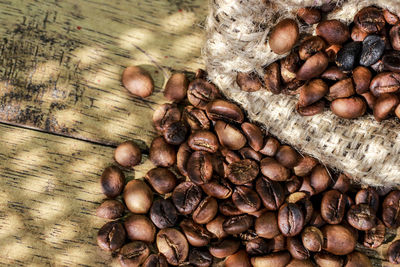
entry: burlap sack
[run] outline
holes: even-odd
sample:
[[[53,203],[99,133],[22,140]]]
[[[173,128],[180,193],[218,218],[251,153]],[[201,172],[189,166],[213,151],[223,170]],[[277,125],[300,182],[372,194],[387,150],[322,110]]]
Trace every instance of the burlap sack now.
[[[328,0],[318,0],[212,0],[210,15],[207,21],[208,38],[203,53],[205,58],[210,79],[218,86],[228,98],[240,104],[248,113],[250,119],[262,123],[270,133],[304,153],[314,156],[329,166],[347,172],[355,179],[360,182],[372,185],[400,185],[400,123],[398,119],[390,119],[380,123],[376,122],[371,115],[352,120],[343,120],[328,111],[312,117],[303,117],[297,114],[295,108],[297,97],[282,95],[273,95],[265,90],[249,93],[241,91],[235,82],[237,71],[246,72],[257,70],[262,76],[262,66],[267,65],[287,55],[279,56],[271,51],[267,43],[269,30],[284,17],[296,18],[295,13],[299,7],[310,6],[319,6]],[[369,5],[376,5],[400,14],[400,1],[392,0],[349,0],[338,3],[340,7],[333,13],[329,14],[328,19],[334,18],[350,24],[358,10]],[[301,26],[301,32],[313,32],[315,27]]]

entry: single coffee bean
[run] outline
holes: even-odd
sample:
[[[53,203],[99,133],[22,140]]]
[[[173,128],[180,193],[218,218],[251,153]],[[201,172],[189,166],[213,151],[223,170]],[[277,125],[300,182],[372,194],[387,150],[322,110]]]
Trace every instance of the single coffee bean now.
[[[342,258],[340,257],[324,251],[314,255],[314,260],[317,264],[318,266],[325,267],[342,267],[344,262]]]
[[[284,192],[283,188],[280,183],[267,179],[269,178],[263,177],[261,177],[257,179],[256,184],[256,190],[259,195],[264,206],[269,210],[278,210],[281,205],[283,204],[285,195]]]
[[[96,212],[96,216],[107,219],[116,219],[122,217],[125,210],[125,208],[123,204],[119,201],[115,200],[106,200],[97,208]]]
[[[399,21],[400,23],[399,17],[395,14],[386,9],[384,10],[383,11],[383,15],[387,23],[391,25],[396,25]]]
[[[334,44],[332,44],[325,49],[325,53],[327,54],[329,61],[330,62],[335,62],[338,52],[342,49],[342,45]]]
[[[295,204],[301,209],[302,213],[304,216],[304,221],[306,225],[311,219],[314,211],[313,205],[309,198],[309,194],[306,192],[301,192],[303,191],[299,192],[296,192],[291,194],[286,198],[286,202],[289,203]]]
[[[188,88],[187,95],[188,101],[194,106],[200,109],[205,109],[208,103],[209,103],[220,96],[219,90],[211,83],[203,79],[196,79],[190,83]]]
[[[134,241],[123,246],[118,255],[119,261],[121,266],[124,267],[141,266],[141,264],[145,262],[150,253],[150,250],[147,244],[141,241]]]
[[[309,80],[316,77],[320,76],[326,69],[328,66],[329,60],[327,56],[324,52],[318,52],[306,60],[304,64],[301,66],[296,75],[297,80]]]
[[[400,191],[396,190],[395,190],[391,192],[385,197],[385,198],[382,205],[383,210],[382,214],[382,218],[385,225],[389,228],[398,228],[400,225]]]
[[[224,179],[220,179],[220,180],[213,179],[208,182],[208,183],[201,185],[201,187],[206,194],[210,196],[214,197],[218,199],[225,199],[229,198],[232,194],[233,190],[229,183]]]
[[[156,242],[159,252],[163,254],[166,258],[169,264],[176,266],[184,262],[188,256],[189,250],[189,246],[187,241],[185,237],[182,233],[175,229],[171,228],[166,228],[159,231],[157,235]]]
[[[281,82],[280,67],[278,62],[274,62],[264,68],[264,78],[265,88],[269,91],[274,94],[278,94],[282,91]]]
[[[208,104],[206,107],[207,117],[214,121],[221,120],[231,123],[242,123],[244,119],[244,115],[241,109],[236,104],[220,99],[216,99]]]
[[[249,188],[245,186],[236,186],[232,195],[232,200],[238,209],[244,212],[249,213],[257,211],[260,207],[261,203],[261,201],[259,197],[256,192]]]
[[[244,147],[239,150],[239,152],[240,154],[243,159],[249,159],[254,160],[258,162],[263,158],[263,155],[260,153],[254,150],[253,148],[249,147]]]
[[[125,227],[128,238],[133,241],[136,240],[152,243],[153,242],[155,237],[156,231],[154,224],[151,222],[149,218],[143,215],[141,215],[131,214],[131,215],[127,217],[124,223],[124,227]]]
[[[123,195],[124,201],[127,207],[131,212],[139,214],[144,214],[148,212],[152,204],[153,198],[153,193],[144,181],[136,179],[128,182],[124,190]]]
[[[209,131],[205,130],[198,130],[190,135],[188,139],[188,144],[190,148],[196,151],[205,151],[210,153],[214,153],[218,150],[219,146],[219,144],[217,138],[215,134]]]
[[[219,212],[225,216],[234,216],[243,214],[243,212],[237,208],[235,204],[233,203],[232,199],[227,199],[220,202],[219,207]]]
[[[331,188],[337,190],[344,194],[345,193],[349,190],[351,185],[350,178],[343,173],[341,173],[336,180]]]
[[[263,267],[267,266],[284,267],[290,262],[291,258],[290,254],[287,252],[277,252],[267,255],[263,256],[253,257],[251,259],[251,263],[253,267]]]
[[[319,23],[316,28],[316,33],[319,37],[320,36],[326,40],[329,44],[342,44],[346,42],[350,37],[350,33],[348,27],[343,23],[338,20],[326,20]]]
[[[194,211],[192,217],[195,222],[199,224],[205,224],[212,220],[214,218],[218,211],[218,204],[215,198],[208,196],[206,198],[202,200]]]
[[[346,200],[345,195],[340,192],[336,190],[330,190],[323,195],[321,203],[321,215],[324,220],[330,224],[339,224],[342,220],[344,216],[345,212]]]
[[[285,203],[284,205],[280,207],[278,214],[278,225],[281,232],[284,236],[294,236],[300,233],[304,225],[304,216],[301,210],[296,204],[290,203]]]
[[[342,118],[349,119],[351,119],[359,117],[365,114],[366,110],[366,103],[359,97],[349,97],[351,98],[347,98],[337,99],[331,102],[331,109],[334,114]]]
[[[158,199],[154,201],[152,206],[150,210],[150,216],[151,220],[158,228],[162,229],[166,228],[170,228],[176,225],[178,221],[178,213],[171,201],[172,200],[166,199]]]
[[[293,82],[295,82],[296,74],[297,71],[299,66],[300,60],[299,54],[295,52],[291,52],[287,57],[281,59],[280,62],[280,72],[283,83],[287,84]]]
[[[226,218],[224,216],[220,215],[219,215],[216,217],[211,221],[206,224],[206,227],[209,232],[213,234],[216,238],[221,239],[226,237],[229,235],[224,231],[223,226],[223,222],[224,222]]]
[[[271,242],[270,240],[266,241],[268,240],[261,238],[256,238],[246,242],[246,251],[248,254],[253,256],[258,255],[263,255],[268,254],[272,251]]]
[[[265,238],[270,239],[280,234],[278,223],[277,214],[274,212],[265,212],[259,217],[255,220],[255,225],[254,229],[255,229],[257,236]]]
[[[320,164],[313,168],[313,169],[310,176],[310,184],[313,189],[314,189],[316,195],[326,190],[330,185],[332,181],[331,176],[328,171],[326,167]]]
[[[153,164],[159,167],[171,167],[176,161],[176,153],[174,147],[166,142],[162,137],[156,137],[152,142],[150,147],[149,158]]]
[[[243,185],[252,181],[256,178],[259,172],[259,168],[258,163],[254,161],[249,159],[245,159],[237,162],[234,162],[228,165],[228,168],[226,174],[227,178],[233,183],[237,185]]]
[[[339,68],[345,71],[350,71],[355,68],[359,61],[359,58],[361,53],[362,43],[360,42],[350,42],[343,46],[343,47],[338,53],[336,59],[336,63]]]
[[[151,95],[153,91],[154,87],[154,82],[152,78],[148,72],[142,68],[138,66],[131,66],[126,68],[122,74],[122,83],[125,88],[132,94],[141,98],[145,98]]]
[[[250,261],[248,255],[245,250],[241,250],[232,255],[228,256],[225,262],[225,266],[228,267],[239,267],[237,266],[244,267],[251,267]]]
[[[272,51],[277,54],[281,55],[286,53],[290,51],[296,43],[299,37],[299,28],[296,21],[289,19],[284,19],[273,27],[269,39],[269,45]]]
[[[154,168],[147,172],[147,173],[145,177],[146,179],[155,191],[160,194],[165,194],[173,191],[177,183],[177,178],[175,174],[169,170],[165,168]]]
[[[364,238],[363,245],[368,248],[376,248],[380,246],[383,242],[385,238],[386,230],[386,228],[382,221],[381,222],[378,218],[376,224],[377,225],[364,233]]]
[[[345,263],[344,267],[371,267],[373,266],[369,258],[364,254],[360,252],[356,251],[355,251],[350,254],[347,255],[346,264]]]
[[[300,238],[296,236],[297,237],[291,237],[287,238],[287,248],[293,258],[297,259],[302,260],[308,259],[310,256],[310,252],[304,247],[302,242]]]
[[[400,101],[397,95],[391,94],[381,94],[376,100],[376,102],[373,109],[373,113],[376,120],[379,122],[385,119],[390,115],[394,113],[394,111],[398,105],[399,105]]]
[[[210,121],[207,116],[205,111],[194,107],[192,106],[186,106],[183,111],[182,119],[188,124],[192,131],[201,130],[209,130],[210,128]]]
[[[190,245],[197,247],[200,247],[208,245],[210,241],[213,237],[212,233],[211,233],[202,226],[188,219],[184,219],[180,224],[180,228],[181,227]]]
[[[362,231],[366,231],[371,229],[375,226],[375,222],[376,218],[375,214],[371,207],[367,204],[359,204],[351,206],[347,213],[347,220],[350,225],[357,229]]]
[[[328,93],[327,98],[330,102],[331,101],[338,98],[344,98],[349,97],[355,94],[355,90],[353,84],[352,78],[348,78],[337,82],[330,87],[329,90],[329,95]]]
[[[367,92],[369,90],[369,86],[371,81],[372,76],[371,72],[368,68],[361,66],[359,66],[353,70],[353,80],[355,85],[355,89],[358,94],[362,94]]]
[[[356,25],[352,28],[351,35],[351,39],[356,42],[360,42],[364,41],[364,40],[368,35],[369,34],[365,32],[357,25]]]
[[[315,266],[313,262],[310,260],[309,259],[305,260],[292,259],[286,266],[287,267],[313,267]]]
[[[211,157],[209,153],[202,151],[195,151],[190,157],[187,163],[188,176],[192,182],[193,182],[198,185],[200,185],[208,182],[212,177],[213,170],[212,168]]]
[[[247,73],[239,72],[238,72],[237,76],[236,81],[241,90],[248,92],[254,92],[259,90],[262,88],[262,84],[261,79],[256,72]]]
[[[310,81],[304,85],[300,88],[300,92],[298,105],[301,107],[305,107],[317,102],[318,101],[324,97],[328,92],[328,86],[323,80],[319,79],[315,79]]]
[[[204,249],[200,249],[194,248],[195,249],[191,249],[189,255],[189,263],[190,263],[197,267],[207,267],[211,266],[213,262],[213,258],[209,251]]]
[[[390,41],[393,48],[393,49],[398,50],[400,50],[400,26],[399,24],[392,27],[389,33],[390,37]]]
[[[342,225],[325,225],[321,230],[324,236],[324,241],[323,249],[326,251],[335,255],[346,255],[352,252],[355,248],[357,239],[355,237],[352,231]]]
[[[163,136],[166,142],[173,145],[179,145],[185,142],[188,130],[185,123],[183,121],[179,121],[170,124],[164,128],[163,132]]]
[[[385,20],[382,11],[377,8],[373,7],[366,7],[362,9],[355,15],[354,20],[355,25],[356,25],[361,28],[360,29],[369,34],[377,33],[381,31],[385,26]]]
[[[172,198],[173,202],[179,213],[184,214],[182,215],[187,215],[193,212],[197,207],[201,200],[202,192],[200,187],[191,182],[187,181],[180,184],[175,188],[172,194]]]
[[[370,89],[374,96],[378,97],[382,94],[387,93],[397,93],[400,89],[400,73],[389,72],[385,72],[377,75],[373,78],[370,85]]]
[[[289,178],[290,174],[290,171],[281,164],[274,159],[272,158],[268,158],[268,157],[263,159],[260,163],[260,167],[262,174],[272,180],[277,181],[285,181]]]
[[[381,37],[376,35],[368,35],[364,40],[362,46],[362,50],[360,58],[360,65],[367,66],[369,66],[377,62],[381,57],[382,56],[385,49],[385,43]]]
[[[160,254],[152,254],[146,259],[142,266],[145,267],[168,267],[168,264],[166,259],[164,255]]]
[[[234,239],[228,238],[229,239],[225,239],[212,243],[209,248],[211,255],[217,258],[224,258],[234,254],[239,248],[240,244],[240,242],[239,241]]]
[[[312,226],[307,226],[303,231],[301,235],[303,246],[308,250],[312,252],[319,252],[322,250],[323,242],[324,242],[323,235],[319,228]]]
[[[376,213],[378,211],[379,205],[379,196],[375,189],[371,187],[364,189],[359,190],[355,197],[355,204],[366,204],[370,206],[372,210]]]
[[[277,161],[285,167],[291,169],[297,164],[300,158],[300,154],[295,150],[291,147],[287,145],[282,145],[284,146],[280,146],[275,157],[276,157]]]
[[[249,144],[255,151],[259,151],[262,148],[263,144],[263,134],[260,128],[254,124],[246,122],[243,122],[241,126],[243,132],[246,137]]]
[[[278,140],[276,138],[272,137],[268,137],[265,142],[263,147],[259,152],[263,154],[264,155],[271,157],[274,157],[280,146],[280,144]]]
[[[313,212],[310,220],[309,223],[310,226],[314,226],[318,228],[320,228],[324,225],[326,224],[326,223],[322,217],[320,211],[321,210],[314,210]]]
[[[125,141],[118,146],[115,151],[114,154],[115,161],[119,164],[124,167],[128,167],[132,168],[137,165],[141,162],[142,156],[141,152],[138,146],[132,141]]]
[[[318,161],[315,159],[311,157],[307,156],[302,156],[299,160],[298,164],[293,168],[295,175],[302,177],[303,177],[309,174],[313,168],[317,165]]]
[[[103,194],[110,198],[114,198],[121,194],[122,191],[124,187],[125,181],[125,176],[123,172],[116,166],[108,166],[103,172],[100,181],[101,187]]]
[[[306,60],[312,56],[313,55],[319,52],[324,51],[326,47],[326,43],[325,42],[321,37],[317,36],[311,36],[302,41],[300,45],[299,50],[299,56],[301,60]]]
[[[113,221],[106,223],[98,232],[97,239],[97,243],[101,249],[108,251],[114,251],[120,248],[124,245],[126,234],[125,230],[123,226],[120,222],[114,221]]]
[[[400,264],[400,240],[398,240],[394,242],[389,246],[388,253],[388,258],[389,262],[390,262],[394,264]]]
[[[386,69],[393,72],[400,73],[400,51],[396,51],[392,50],[394,51],[389,51],[385,53],[382,59],[382,61]]]
[[[162,133],[165,127],[175,122],[180,121],[181,117],[181,113],[176,104],[170,104],[166,103],[166,104],[161,105],[154,111],[153,116],[153,123],[156,129],[159,133]]]
[[[318,23],[321,19],[321,11],[315,8],[306,7],[304,8],[300,8],[297,12],[297,16],[303,21],[307,24],[310,25]]]
[[[188,81],[184,73],[174,73],[169,79],[165,86],[164,91],[164,97],[169,100],[175,102],[179,102],[186,98],[186,95],[188,87]]]
[[[332,66],[330,67],[322,73],[321,78],[333,81],[339,81],[344,79],[347,77],[345,73],[336,66]]]
[[[218,137],[220,144],[225,147],[232,150],[238,150],[246,145],[246,137],[234,126],[225,122],[221,121],[217,121],[214,126],[214,129]]]
[[[376,98],[369,90],[367,93],[361,94],[365,100],[369,108],[373,110],[373,108],[376,102]]]
[[[231,217],[226,218],[226,219],[222,225],[225,232],[230,235],[233,235],[245,232],[246,231],[251,227],[253,226],[254,222],[253,217],[249,215],[245,214],[243,215],[239,215]]]

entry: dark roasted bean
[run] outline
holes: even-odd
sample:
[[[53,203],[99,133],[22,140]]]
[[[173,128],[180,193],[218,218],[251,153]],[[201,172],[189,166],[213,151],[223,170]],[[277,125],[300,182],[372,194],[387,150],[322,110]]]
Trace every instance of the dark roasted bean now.
[[[172,199],[175,206],[179,212],[180,213],[184,215],[187,215],[193,212],[201,201],[201,197],[202,193],[201,188],[191,182],[184,182],[180,184],[174,189],[174,190],[172,194]]]
[[[336,63],[339,68],[346,71],[349,71],[355,68],[359,61],[360,53],[361,53],[362,43],[360,42],[351,42],[345,45],[344,45],[342,49],[338,52],[336,59]]]
[[[256,178],[259,172],[259,168],[258,163],[254,161],[249,159],[245,159],[237,162],[234,162],[228,165],[228,169],[226,175],[229,180],[233,183],[237,185],[243,185],[252,181]]]
[[[224,100],[218,99],[216,99],[208,104],[206,108],[207,115],[210,119],[214,121],[221,120],[229,122],[240,123],[242,123],[244,119],[244,115],[241,109],[235,104]]]
[[[178,221],[178,214],[172,202],[168,199],[158,199],[154,201],[152,206],[150,210],[150,217],[152,221],[157,227],[161,229],[168,228],[172,227],[176,225]]]
[[[300,233],[304,225],[304,216],[301,210],[296,204],[291,203],[287,203],[280,207],[278,214],[278,225],[281,232],[284,236],[288,236],[291,237],[296,235]]]
[[[217,88],[211,83],[203,79],[196,79],[190,83],[188,88],[187,95],[188,101],[194,106],[201,109],[205,109],[208,103],[209,103],[218,97],[219,97],[220,94]]]
[[[118,255],[119,261],[121,266],[124,267],[141,266],[142,263],[146,260],[150,253],[150,250],[148,246],[145,242],[139,241],[134,241],[123,246]]]
[[[270,180],[265,177],[261,177],[257,179],[256,184],[256,190],[259,195],[264,206],[269,210],[278,210],[281,205],[283,204],[285,195],[284,196],[284,191],[282,187],[278,182]]]
[[[97,243],[101,249],[108,251],[114,251],[122,247],[125,241],[126,235],[125,229],[121,223],[116,221],[112,221],[105,224],[98,232],[97,239]]]
[[[360,64],[364,66],[369,66],[377,62],[381,57],[382,56],[385,49],[385,43],[381,37],[376,35],[370,35],[365,38],[362,45],[362,50],[360,58]]]

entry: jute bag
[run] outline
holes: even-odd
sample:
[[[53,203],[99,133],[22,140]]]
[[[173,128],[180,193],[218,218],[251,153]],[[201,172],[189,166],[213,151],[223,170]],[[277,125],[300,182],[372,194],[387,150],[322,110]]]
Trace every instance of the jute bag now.
[[[220,87],[225,96],[241,105],[247,112],[250,119],[260,123],[273,135],[277,136],[281,140],[293,146],[303,153],[314,156],[328,166],[345,172],[358,182],[378,186],[383,185],[388,186],[400,184],[400,122],[393,118],[379,123],[370,115],[352,120],[343,120],[328,111],[312,117],[303,117],[296,113],[295,106],[297,101],[295,96],[279,95],[274,95],[265,90],[249,93],[240,90],[236,83],[236,75],[238,71],[245,72],[257,71],[262,75],[262,67],[286,56],[273,53],[267,43],[269,30],[283,18],[296,18],[296,12],[299,7],[323,5],[328,0],[211,0],[211,10],[207,22],[208,37],[203,52],[211,81]],[[338,19],[348,24],[353,20],[355,14],[363,7],[374,5],[386,8],[395,13],[400,15],[400,1],[392,0],[345,0],[337,3],[338,7],[334,12],[328,15],[328,19]],[[302,26],[299,31],[312,33],[316,27]]]

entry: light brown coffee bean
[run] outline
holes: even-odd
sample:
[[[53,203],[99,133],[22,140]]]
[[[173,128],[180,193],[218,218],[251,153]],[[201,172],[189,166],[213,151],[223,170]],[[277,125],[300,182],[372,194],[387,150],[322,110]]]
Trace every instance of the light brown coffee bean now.
[[[342,173],[341,173],[336,180],[331,188],[339,191],[342,193],[346,193],[350,188],[351,184],[350,179],[346,174]]]
[[[238,72],[237,76],[236,81],[241,90],[245,91],[246,92],[254,92],[260,90],[262,87],[262,83],[261,79],[257,73],[255,72],[248,73]]]
[[[278,225],[277,213],[275,212],[265,212],[259,217],[255,220],[255,224],[254,228],[256,232],[257,235],[264,238],[271,239],[280,234],[280,231]]]
[[[240,244],[240,242],[239,241],[234,239],[229,238],[227,239],[221,240],[211,244],[209,248],[209,251],[214,257],[219,258],[224,258],[234,254],[239,248]]]
[[[315,266],[312,261],[308,259],[307,260],[303,260],[293,259],[285,266],[288,267],[313,267]]]
[[[284,19],[273,27],[269,39],[269,45],[272,51],[277,54],[284,54],[290,51],[296,43],[299,37],[299,28],[296,21],[291,19]]]
[[[260,153],[254,150],[253,148],[249,147],[244,147],[239,150],[239,152],[240,154],[243,159],[250,159],[260,162],[263,157],[264,156]]]
[[[204,151],[194,151],[196,152],[192,153],[187,163],[188,176],[191,181],[197,185],[201,185],[208,182],[212,177],[213,171],[210,154]]]
[[[236,207],[243,212],[248,213],[254,212],[258,210],[259,209],[261,205],[261,201],[257,193],[251,189],[245,186],[236,186],[232,195],[232,200]]]
[[[262,148],[263,144],[263,134],[260,128],[256,125],[248,122],[244,122],[241,126],[243,132],[247,139],[248,143],[255,151],[258,151]]]
[[[395,114],[400,120],[400,105],[398,105],[395,110]]]
[[[372,208],[367,204],[359,204],[351,206],[347,213],[347,222],[357,230],[366,231],[371,229],[376,226],[375,225],[376,217],[374,212]]]
[[[310,25],[318,23],[321,19],[321,11],[316,8],[304,7],[306,8],[300,8],[297,12],[297,16],[306,23]]]
[[[253,181],[257,176],[259,173],[259,165],[254,161],[249,159],[246,159],[235,162],[234,162],[228,165],[228,168],[226,172],[226,176],[233,184],[238,185],[244,185],[248,183]]]
[[[325,225],[321,230],[324,236],[324,240],[325,240],[323,248],[326,251],[335,255],[346,255],[352,252],[355,248],[357,239],[355,238],[354,233],[344,226],[342,225]]]
[[[366,103],[359,97],[349,97],[351,98],[346,98],[338,99],[334,100],[331,104],[331,109],[334,114],[340,117],[347,119],[351,119],[359,117],[365,114],[366,110]]]
[[[330,224],[339,224],[343,219],[345,213],[346,205],[346,196],[340,192],[336,190],[331,190],[325,193],[324,192],[321,202],[321,215],[324,220]]]
[[[208,245],[213,235],[201,225],[197,224],[191,220],[189,219],[184,219],[179,225],[183,231],[190,245],[197,247],[200,247]]]
[[[308,250],[314,252],[321,252],[324,241],[324,238],[322,233],[319,228],[312,226],[308,226],[303,230],[301,235],[303,246]]]
[[[318,161],[315,159],[309,156],[304,156],[302,157],[301,157],[297,165],[293,168],[295,175],[302,177],[303,177],[309,174],[313,168],[317,165]]]
[[[326,43],[325,42],[321,37],[317,36],[311,36],[302,41],[300,45],[299,50],[299,56],[301,60],[306,60],[312,56],[313,55],[319,52],[324,51],[326,47]]]
[[[131,214],[130,216],[125,219],[124,224],[128,238],[133,241],[137,240],[152,243],[154,240],[156,232],[156,228],[152,222],[148,217],[143,215]]]
[[[349,97],[355,94],[352,78],[348,78],[337,82],[330,87],[329,89],[329,93],[326,98],[330,101],[332,101],[339,98],[344,98]]]
[[[173,190],[176,186],[177,182],[177,178],[175,174],[169,170],[165,168],[154,168],[150,170],[146,174],[145,178],[156,192],[160,194],[165,194],[173,191]]]
[[[263,154],[264,155],[271,157],[274,157],[280,146],[280,144],[278,140],[276,138],[272,137],[268,137],[265,142],[263,147],[259,152]]]
[[[346,42],[350,37],[350,33],[348,28],[345,24],[338,20],[324,20],[317,25],[316,29],[316,33],[319,37],[320,36],[326,40],[329,44],[342,44]]]
[[[331,176],[329,172],[326,167],[320,164],[313,168],[313,169],[310,176],[310,183],[316,194],[318,194],[326,190],[330,185],[332,181],[331,180]]]
[[[149,255],[150,254],[150,250],[148,246],[145,242],[139,241],[134,241],[123,246],[119,252],[118,256],[120,264],[123,267],[141,266],[141,265],[146,259]]]
[[[194,211],[192,215],[193,221],[199,224],[205,224],[209,222],[214,218],[218,211],[218,204],[215,198],[208,196],[206,198],[202,200]]]
[[[183,100],[186,96],[187,91],[188,87],[188,81],[184,73],[174,73],[169,79],[165,86],[164,91],[164,97],[169,100],[175,102],[179,102]]]
[[[380,122],[385,119],[389,116],[394,113],[394,111],[398,105],[399,105],[400,101],[398,96],[394,94],[381,94],[376,100],[376,102],[373,108],[373,112],[375,119],[379,122]]]
[[[211,221],[206,224],[206,227],[209,232],[213,234],[216,238],[221,239],[222,239],[228,236],[228,235],[223,228],[223,223],[226,219],[224,216],[220,215],[219,215],[216,217]]]
[[[248,255],[245,250],[240,250],[234,254],[227,257],[227,258],[225,261],[225,266],[228,267],[251,267],[250,261]]]
[[[290,261],[291,257],[289,253],[287,252],[278,252],[263,256],[253,257],[251,259],[251,263],[253,267],[263,267],[268,266],[281,267],[285,267]]]
[[[319,79],[314,79],[302,86],[300,90],[299,101],[298,103],[300,107],[305,107],[310,105],[318,101],[324,97],[327,94],[329,89],[328,86],[323,80]]]
[[[225,147],[232,150],[238,150],[245,146],[246,142],[247,141],[245,136],[234,126],[225,122],[221,121],[217,121],[214,126],[214,129],[218,137],[220,144]]]
[[[309,80],[316,77],[320,76],[326,69],[328,66],[329,60],[327,56],[324,52],[318,52],[306,60],[306,62],[301,66],[296,75],[296,79],[301,80]]]
[[[395,14],[386,9],[384,10],[383,11],[383,15],[387,23],[391,25],[395,25],[400,21],[398,16]]]
[[[359,66],[353,70],[353,79],[355,86],[356,91],[358,94],[362,94],[367,92],[369,90],[369,86],[371,81],[372,76],[371,71],[367,68],[363,66]]]
[[[309,258],[310,256],[310,252],[306,249],[302,243],[301,238],[300,240],[299,236],[294,236],[296,237],[291,237],[287,238],[287,248],[291,255],[294,259],[303,260],[305,260]]]
[[[122,83],[125,88],[132,94],[141,98],[145,98],[151,95],[153,91],[154,87],[154,82],[152,78],[148,72],[142,68],[138,66],[130,66],[125,69],[122,75]]]
[[[139,214],[144,214],[148,212],[152,204],[153,198],[153,193],[151,189],[147,185],[144,181],[136,179],[132,180],[126,184],[123,194],[124,201],[127,207],[131,212]]]
[[[289,169],[291,169],[295,166],[296,166],[301,156],[300,155],[296,150],[291,147],[287,145],[282,145],[278,150],[275,157],[277,161],[285,167]]]
[[[173,228],[166,228],[158,231],[156,242],[159,252],[163,254],[166,258],[169,264],[176,266],[184,262],[188,256],[189,250],[189,246],[187,241],[184,235],[179,231]]]
[[[128,167],[132,168],[137,165],[141,162],[142,156],[140,149],[133,141],[126,141],[122,143],[115,149],[114,154],[115,161],[119,164],[124,167]]]
[[[265,68],[264,69],[264,78],[265,88],[269,91],[275,94],[279,94],[282,90],[281,82],[280,67],[278,62],[274,62],[269,65]]]
[[[377,99],[369,90],[367,93],[361,94],[365,100],[369,108],[373,110],[374,104],[375,106],[376,100]]]
[[[187,176],[188,175],[187,170],[187,161],[189,160],[190,156],[192,153],[193,152],[187,143],[186,141],[185,143],[181,144],[178,150],[177,155],[177,167],[180,172],[183,176]]]
[[[260,167],[262,174],[272,180],[277,181],[285,181],[289,178],[290,174],[290,171],[281,164],[274,159],[272,158],[268,158],[268,157],[263,159],[260,163]]]
[[[377,97],[384,93],[397,93],[400,89],[400,73],[389,72],[385,72],[377,75],[373,78],[370,84],[370,89],[373,94]]]

